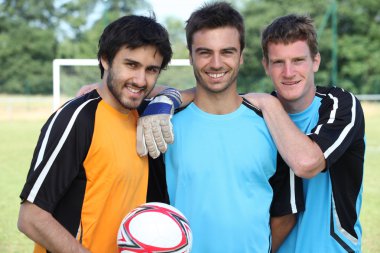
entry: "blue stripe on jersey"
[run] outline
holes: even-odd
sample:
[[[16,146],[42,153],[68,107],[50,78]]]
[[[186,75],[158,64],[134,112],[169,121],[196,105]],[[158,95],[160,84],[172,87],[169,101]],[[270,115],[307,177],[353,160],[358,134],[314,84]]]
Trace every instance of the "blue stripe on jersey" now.
[[[270,209],[273,193],[269,180],[275,174],[277,150],[270,135],[263,119],[252,110],[242,104],[235,112],[225,115],[214,115],[203,112],[193,103],[186,108],[172,117],[176,141],[170,145],[165,156],[168,190],[171,204],[183,212],[189,221],[193,232],[193,253],[236,252],[242,253],[269,252],[271,242],[269,221],[270,215]]]

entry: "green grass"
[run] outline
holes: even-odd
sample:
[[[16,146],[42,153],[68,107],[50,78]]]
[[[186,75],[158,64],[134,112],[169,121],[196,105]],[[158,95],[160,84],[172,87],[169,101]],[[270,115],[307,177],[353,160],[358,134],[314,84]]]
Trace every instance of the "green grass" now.
[[[0,191],[2,195],[0,199],[0,252],[18,253],[23,252],[32,252],[32,242],[17,230],[17,220],[20,200],[19,195],[23,186],[29,166],[35,144],[37,140],[42,121],[15,121],[11,122],[0,122],[0,184]]]
[[[17,230],[17,221],[19,206],[19,195],[24,183],[36,141],[38,137],[40,129],[45,119],[41,115],[37,117],[28,117],[28,120],[20,120],[20,117],[13,117],[10,119],[0,120],[0,191],[2,195],[0,199],[0,252],[15,253],[32,252],[32,242]],[[380,252],[380,217],[378,209],[380,205],[380,189],[379,185],[380,177],[380,171],[377,164],[380,160],[380,104],[371,103],[364,105],[366,118],[366,129],[367,143],[365,167],[363,203],[361,215],[361,220],[363,227],[363,253]]]
[[[364,178],[364,185],[363,202],[361,214],[361,220],[363,227],[363,252],[367,253],[380,252],[380,215],[379,211],[380,201],[380,189],[379,185],[380,177],[380,170],[378,169],[380,156],[380,104],[371,103],[367,104],[364,104],[365,115],[366,119],[366,150]]]

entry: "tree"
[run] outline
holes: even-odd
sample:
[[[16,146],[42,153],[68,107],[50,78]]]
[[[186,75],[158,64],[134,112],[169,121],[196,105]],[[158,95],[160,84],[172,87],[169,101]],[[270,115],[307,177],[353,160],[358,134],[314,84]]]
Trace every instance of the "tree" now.
[[[39,93],[48,94],[52,92],[52,61],[56,58],[96,58],[97,42],[102,31],[109,22],[123,15],[132,13],[141,7],[145,7],[147,2],[135,0],[128,1],[116,0],[77,0],[67,1],[35,0],[0,0],[0,70],[0,93],[19,93],[34,94]],[[96,9],[100,10],[99,15],[92,16]]]
[[[380,2],[375,0],[368,0],[357,2],[353,0],[346,0],[339,3],[339,31],[339,66],[340,70],[339,77],[342,82],[343,87],[362,94],[371,93],[380,93],[380,10]]]
[[[150,9],[149,5],[146,1],[132,0],[73,0],[69,1],[55,0],[0,0],[0,92],[33,94],[38,93],[50,94],[52,89],[52,62],[54,58],[96,58],[98,37],[107,24],[120,16]],[[320,34],[319,47],[323,59],[316,77],[317,84],[325,85],[336,85],[357,93],[380,93],[380,1],[376,0],[332,0],[315,3],[311,1],[297,0],[290,1],[280,0],[230,0],[241,12],[245,19],[246,29],[246,37],[245,62],[241,69],[239,80],[239,91],[272,91],[271,81],[266,77],[261,63],[260,34],[263,27],[276,17],[293,12],[311,15]],[[169,31],[174,51],[174,58],[188,58],[184,40],[184,24],[174,19],[168,19],[165,24]],[[335,62],[337,63],[337,83],[333,77]],[[336,17],[330,9],[335,2],[337,3]],[[332,16],[337,18],[336,29],[332,24]],[[337,48],[337,57],[333,54]],[[165,80],[171,80],[169,75]]]
[[[51,88],[51,64],[47,64],[54,57],[57,46],[55,38],[54,29],[56,25],[56,20],[50,18],[54,11],[54,7],[50,0],[17,0],[5,0],[0,6],[0,35],[1,39],[0,48],[0,63],[2,71],[0,71],[0,92],[17,93],[42,93]]]
[[[180,59],[187,59],[189,54],[187,49],[185,31],[185,24],[180,20],[174,17],[170,17],[165,20],[165,25],[169,33],[171,43],[173,51],[173,58]]]
[[[132,14],[141,8],[147,6],[146,1],[131,0],[127,1],[115,0],[111,1],[95,0],[78,0],[67,2],[60,7],[61,13],[60,15],[61,23],[70,28],[60,32],[64,34],[59,50],[58,57],[63,58],[92,58],[96,57],[98,39],[104,28],[112,21],[124,15]],[[70,13],[70,15],[65,15],[65,13]],[[94,13],[96,9],[98,13]]]
[[[61,31],[60,33],[64,35],[59,45],[59,49],[56,58],[94,59],[97,58],[98,44],[99,37],[106,26],[111,22],[122,16],[135,13],[142,8],[148,9],[148,4],[144,1],[133,0],[125,1],[118,0],[110,1],[96,0],[98,1],[88,0],[77,0],[68,2],[60,7],[61,13],[65,13],[69,10],[71,14],[67,17],[61,14],[61,23],[70,28],[70,31]],[[89,67],[90,68],[65,67],[65,71],[61,71],[61,80],[67,80],[65,87],[61,87],[61,91],[65,94],[70,96],[75,94],[82,85],[99,81],[100,77],[100,73],[97,69]]]

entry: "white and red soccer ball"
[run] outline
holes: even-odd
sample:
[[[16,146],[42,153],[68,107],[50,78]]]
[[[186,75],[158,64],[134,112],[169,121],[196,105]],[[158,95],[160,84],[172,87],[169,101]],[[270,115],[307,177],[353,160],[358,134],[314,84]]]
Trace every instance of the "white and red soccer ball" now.
[[[128,213],[121,223],[118,233],[117,240],[118,248],[120,253],[135,253],[139,252],[150,253],[188,253],[191,251],[192,241],[192,234],[190,226],[184,215],[177,209],[172,206],[163,203],[151,202],[139,206]]]

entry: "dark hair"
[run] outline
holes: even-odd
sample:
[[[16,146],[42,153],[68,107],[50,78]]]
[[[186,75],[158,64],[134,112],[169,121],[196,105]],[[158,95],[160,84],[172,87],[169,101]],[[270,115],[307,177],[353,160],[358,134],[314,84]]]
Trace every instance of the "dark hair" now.
[[[134,49],[144,46],[150,45],[156,47],[158,52],[163,56],[163,61],[160,69],[165,69],[170,61],[173,53],[171,47],[167,30],[155,20],[155,17],[149,17],[133,15],[129,15],[120,18],[114,21],[105,28],[99,40],[97,57],[99,61],[99,66],[101,73],[101,78],[103,77],[104,69],[100,60],[102,57],[106,58],[110,65],[112,65],[113,60],[117,52],[123,47]]]
[[[193,40],[193,35],[198,31],[204,29],[213,29],[230,26],[237,29],[239,33],[240,37],[240,43],[241,51],[243,51],[245,44],[245,33],[244,22],[242,17],[239,12],[232,7],[229,3],[223,2],[216,2],[214,3],[206,4],[192,13],[190,17],[186,22],[187,23],[185,28],[186,32],[187,46],[190,52]]]
[[[315,29],[313,25],[313,20],[309,16],[303,15],[290,14],[290,15],[283,16],[276,19],[269,25],[265,28],[262,34],[261,43],[263,55],[267,61],[268,59],[268,43],[284,43],[285,45],[291,43],[301,40],[306,41],[309,47],[312,58],[316,56],[318,52],[318,47],[317,34]]]

